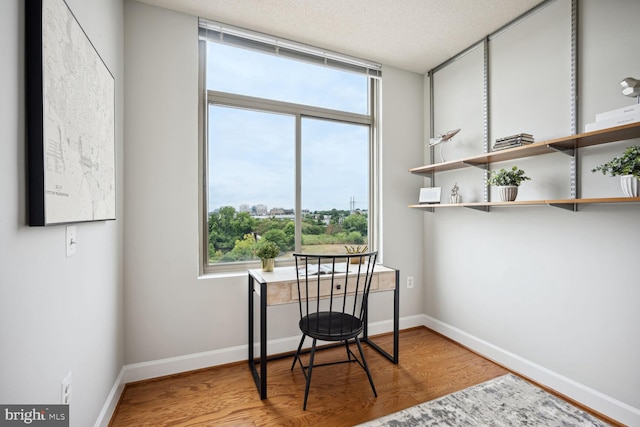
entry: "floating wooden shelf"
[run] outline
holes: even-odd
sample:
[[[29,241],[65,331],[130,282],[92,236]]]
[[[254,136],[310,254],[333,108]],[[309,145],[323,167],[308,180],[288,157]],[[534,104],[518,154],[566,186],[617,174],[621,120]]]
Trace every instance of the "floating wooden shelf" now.
[[[544,141],[538,142],[523,146],[493,152],[457,160],[418,167],[409,169],[410,173],[431,177],[435,173],[471,167],[478,167],[488,170],[491,163],[517,159],[551,153],[560,151],[573,156],[578,148],[592,146],[636,138],[640,138],[640,122],[620,126]],[[436,209],[444,208],[463,207],[484,211],[488,211],[493,207],[505,207],[546,205],[576,211],[581,204],[640,203],[640,197],[615,197],[613,198],[598,198],[546,200],[529,200],[509,202],[477,202],[454,204],[424,204],[410,205],[408,207],[432,212]]]
[[[507,207],[543,205],[563,208],[571,210],[575,210],[575,206],[579,204],[603,204],[626,203],[640,203],[640,197],[617,197],[613,198],[596,198],[574,199],[542,200],[528,200],[508,202],[475,202],[455,204],[423,204],[409,205],[409,208],[413,208],[425,210],[432,212],[434,209],[447,208],[463,207],[486,211],[493,207]]]
[[[546,141],[538,142],[523,146],[493,152],[457,160],[418,167],[408,170],[414,174],[429,176],[433,173],[466,168],[474,166],[486,168],[492,163],[505,161],[562,151],[572,154],[574,149],[636,138],[640,138],[640,122],[619,126]]]

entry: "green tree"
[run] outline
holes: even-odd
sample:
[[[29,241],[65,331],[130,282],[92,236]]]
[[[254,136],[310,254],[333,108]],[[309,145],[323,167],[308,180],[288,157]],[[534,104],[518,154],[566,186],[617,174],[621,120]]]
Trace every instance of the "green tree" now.
[[[363,235],[367,235],[368,225],[368,221],[367,216],[359,213],[351,215],[344,219],[343,224],[344,229],[349,232],[356,231]]]
[[[353,244],[360,245],[365,243],[365,240],[363,236],[357,231],[352,231],[350,232],[349,232],[345,239],[347,244],[348,243]]]
[[[234,247],[227,255],[227,256],[232,258],[235,261],[239,261],[250,260],[255,258],[254,253],[256,245],[256,241],[253,233],[249,233],[244,235],[242,240],[236,240]]]
[[[282,230],[278,229],[271,229],[262,235],[262,238],[266,240],[271,241],[278,245],[281,250],[288,250],[293,249],[294,245],[294,240],[289,238],[286,233]]]
[[[229,206],[225,206],[216,213],[210,214],[208,223],[209,229],[209,241],[213,246],[215,251],[220,250],[227,252],[233,249],[237,240],[242,240],[244,235],[248,233],[252,233],[256,225],[257,220],[251,217],[249,213],[245,212],[238,213],[235,208]]]

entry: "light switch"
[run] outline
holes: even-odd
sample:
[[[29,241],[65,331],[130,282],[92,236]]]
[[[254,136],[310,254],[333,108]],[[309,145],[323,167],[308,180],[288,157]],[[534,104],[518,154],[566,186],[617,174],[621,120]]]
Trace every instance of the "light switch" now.
[[[66,231],[66,257],[70,257],[76,255],[76,248],[77,244],[76,237],[76,226],[67,226]]]

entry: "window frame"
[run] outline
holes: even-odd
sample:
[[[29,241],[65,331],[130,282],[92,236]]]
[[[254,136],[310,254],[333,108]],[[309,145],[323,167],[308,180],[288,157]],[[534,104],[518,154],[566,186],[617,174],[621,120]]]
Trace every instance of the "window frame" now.
[[[380,232],[381,222],[379,212],[380,169],[379,119],[380,79],[368,76],[368,114],[361,114],[301,104],[210,90],[206,89],[206,41],[199,40],[199,92],[200,96],[199,109],[199,172],[200,182],[199,203],[200,275],[236,273],[259,267],[261,261],[257,260],[209,264],[208,247],[208,174],[209,170],[208,159],[208,111],[210,105],[252,110],[260,112],[290,115],[295,118],[295,203],[295,250],[300,252],[302,221],[301,180],[302,146],[301,123],[303,118],[334,121],[356,125],[364,125],[369,127],[368,220],[368,246],[373,250],[380,247]],[[294,259],[276,259],[276,267],[293,265]],[[378,261],[383,262],[380,255]]]

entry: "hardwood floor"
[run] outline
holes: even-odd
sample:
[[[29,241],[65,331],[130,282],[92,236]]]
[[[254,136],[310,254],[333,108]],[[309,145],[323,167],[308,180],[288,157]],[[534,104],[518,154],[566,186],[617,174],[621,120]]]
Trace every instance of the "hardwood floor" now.
[[[111,422],[110,427],[133,426],[203,426],[350,426],[371,420],[468,387],[507,373],[506,369],[489,361],[424,327],[400,331],[400,363],[396,366],[364,344],[365,353],[379,396],[374,397],[364,371],[356,364],[344,364],[316,368],[313,373],[307,411],[302,410],[305,380],[298,365],[291,371],[292,356],[269,362],[268,399],[261,402],[246,361],[127,385]],[[344,347],[317,352],[316,360],[320,362],[345,357]],[[390,350],[392,343],[392,335],[376,337],[376,342]]]

